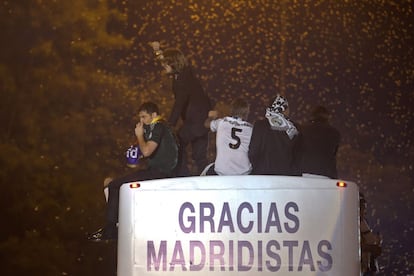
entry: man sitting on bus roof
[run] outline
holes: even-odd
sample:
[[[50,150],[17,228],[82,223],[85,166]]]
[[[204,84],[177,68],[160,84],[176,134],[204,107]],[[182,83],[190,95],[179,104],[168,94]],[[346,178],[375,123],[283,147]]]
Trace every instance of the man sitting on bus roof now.
[[[252,174],[257,175],[299,175],[299,171],[297,167],[295,155],[295,147],[297,142],[298,130],[295,125],[288,117],[288,102],[282,95],[277,95],[272,104],[266,110],[265,119],[256,121],[253,128],[249,149],[249,157],[253,167]]]
[[[247,120],[250,108],[248,102],[241,98],[237,98],[232,102],[231,109],[231,116],[226,116],[222,118],[218,118],[218,112],[214,110],[209,112],[209,117],[205,122],[205,126],[213,132],[216,132],[216,158],[214,164],[206,172],[207,175],[245,175],[250,174],[252,167],[248,156],[248,152],[252,129],[252,125]]]
[[[142,104],[138,110],[140,121],[136,124],[135,133],[140,151],[144,158],[148,158],[148,167],[143,170],[138,170],[125,176],[117,178],[111,181],[108,186],[109,192],[107,207],[106,222],[104,227],[91,234],[88,239],[92,241],[102,241],[106,240],[117,239],[117,231],[119,200],[119,192],[122,184],[130,182],[171,177],[175,176],[175,170],[177,165],[178,155],[178,148],[175,137],[165,121],[160,117],[158,107],[155,103],[147,102]]]

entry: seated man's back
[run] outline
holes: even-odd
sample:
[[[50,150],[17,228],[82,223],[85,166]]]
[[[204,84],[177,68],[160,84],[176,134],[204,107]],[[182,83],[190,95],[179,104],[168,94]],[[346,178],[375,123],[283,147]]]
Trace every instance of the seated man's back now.
[[[246,121],[249,111],[249,106],[247,102],[241,99],[236,99],[232,104],[232,116],[228,116],[218,119],[216,118],[217,114],[213,112],[210,112],[209,123],[210,131],[217,132],[216,139],[216,157],[214,167],[215,173],[219,175],[239,175],[250,174],[252,167],[248,157],[248,152],[250,140],[252,132],[252,125]]]

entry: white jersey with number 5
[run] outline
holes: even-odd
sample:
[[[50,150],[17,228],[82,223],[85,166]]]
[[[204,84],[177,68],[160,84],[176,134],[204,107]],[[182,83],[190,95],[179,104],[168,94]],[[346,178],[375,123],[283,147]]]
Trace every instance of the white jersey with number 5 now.
[[[225,117],[211,121],[210,126],[211,131],[217,132],[216,141],[216,148],[215,171],[218,175],[242,175],[249,174],[253,169],[248,157],[248,152],[252,131],[252,125],[249,123],[239,118],[233,117]]]

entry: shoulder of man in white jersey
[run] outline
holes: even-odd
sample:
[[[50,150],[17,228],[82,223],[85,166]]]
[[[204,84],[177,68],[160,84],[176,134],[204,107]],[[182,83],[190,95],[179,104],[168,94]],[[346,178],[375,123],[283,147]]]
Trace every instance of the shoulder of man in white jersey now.
[[[222,120],[223,122],[223,118],[217,118],[210,121],[210,129],[212,132],[216,132],[219,124]]]
[[[224,117],[223,120],[224,122],[228,122],[233,125],[240,127],[242,126],[247,127],[253,127],[253,125],[252,124],[237,117],[233,117],[227,116],[228,117]]]

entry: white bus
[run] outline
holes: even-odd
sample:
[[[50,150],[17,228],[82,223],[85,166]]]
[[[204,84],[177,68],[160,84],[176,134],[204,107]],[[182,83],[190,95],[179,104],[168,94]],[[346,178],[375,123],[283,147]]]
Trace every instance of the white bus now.
[[[359,191],[356,184],[332,179],[282,176],[201,176],[197,177],[174,178],[128,183],[121,186],[120,201],[118,241],[118,276],[158,276],[162,275],[221,276],[249,275],[324,275],[345,276],[360,275],[359,216]]]

